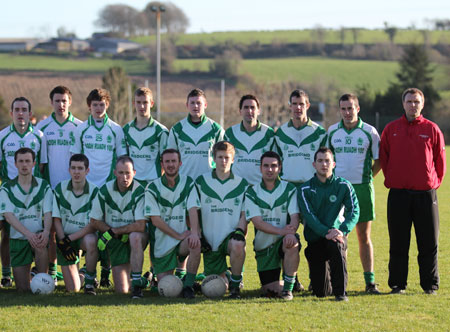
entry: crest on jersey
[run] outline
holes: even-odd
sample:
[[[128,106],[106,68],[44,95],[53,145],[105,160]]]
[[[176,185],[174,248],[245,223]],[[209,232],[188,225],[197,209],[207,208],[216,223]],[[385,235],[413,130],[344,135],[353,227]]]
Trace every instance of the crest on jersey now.
[[[101,142],[102,140],[102,134],[96,134],[96,140],[97,142]]]
[[[167,212],[167,208],[163,207],[162,207],[160,211],[161,211],[161,214],[165,214]]]
[[[179,144],[179,147],[182,148],[185,146],[184,142],[181,141]]]
[[[283,204],[281,208],[282,213],[286,213],[287,211],[287,204]]]
[[[182,209],[186,209],[186,201],[183,201],[182,205]]]
[[[112,138],[109,134],[107,137],[107,142],[109,145],[112,141]]]
[[[19,213],[19,210],[16,206],[14,209],[14,213],[16,214]]]
[[[6,207],[5,203],[1,203],[0,209],[2,210],[0,211],[4,211]]]
[[[208,197],[205,199],[205,203],[207,204],[210,204],[212,201],[210,197]]]
[[[34,150],[36,149],[36,143],[35,142],[31,142],[30,147],[33,151]]]
[[[72,146],[73,145],[75,144],[75,138],[73,132],[71,132],[73,131],[69,132],[69,138]]]
[[[63,137],[64,133],[64,130],[62,129],[58,129],[59,135],[59,137]]]
[[[329,201],[333,203],[337,201],[337,199],[336,195],[330,195],[329,197]]]
[[[156,146],[152,145],[150,147],[150,151],[153,152],[154,152],[156,148],[154,147]]]
[[[23,140],[19,140],[19,146],[20,148],[25,147],[25,142]]]
[[[149,206],[145,206],[145,213],[148,215],[151,211],[151,207]]]
[[[315,151],[316,149],[315,145],[313,144],[315,143],[311,143],[310,147],[311,149],[311,151]]]
[[[358,138],[357,143],[357,144],[361,146],[362,144],[363,146],[363,139],[362,138]]]
[[[237,206],[239,206],[240,202],[241,202],[239,198],[237,196],[234,201],[234,205]]]
[[[289,148],[289,147],[286,143],[283,148],[283,150],[287,151]]]
[[[42,209],[41,204],[37,204],[39,205],[36,205],[36,213],[39,214],[40,214]]]

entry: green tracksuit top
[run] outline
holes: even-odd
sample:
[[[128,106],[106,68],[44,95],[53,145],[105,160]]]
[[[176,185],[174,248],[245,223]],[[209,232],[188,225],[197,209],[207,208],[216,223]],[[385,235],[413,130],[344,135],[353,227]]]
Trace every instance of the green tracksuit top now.
[[[338,229],[346,235],[354,228],[359,218],[359,204],[353,186],[346,179],[333,175],[323,183],[315,176],[303,184],[298,190],[298,201],[304,224],[304,235],[307,242],[314,242],[325,237],[329,230],[333,228]],[[342,207],[344,210],[343,216],[341,213]]]

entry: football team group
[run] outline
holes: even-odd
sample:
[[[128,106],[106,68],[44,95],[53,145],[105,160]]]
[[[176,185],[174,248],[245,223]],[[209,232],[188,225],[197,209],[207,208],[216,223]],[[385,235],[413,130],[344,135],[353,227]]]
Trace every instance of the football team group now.
[[[28,292],[32,275],[36,273],[49,273],[54,279],[63,278],[66,290],[95,295],[97,287],[111,287],[110,272],[116,293],[131,293],[133,298],[142,298],[144,289],[167,275],[176,274],[183,282],[182,297],[194,299],[199,280],[208,275],[220,275],[226,284],[231,298],[240,299],[243,282],[248,226],[251,222],[255,230],[253,245],[262,296],[293,300],[293,292],[305,290],[297,278],[301,245],[299,229],[301,223],[306,244],[304,251],[309,268],[309,290],[317,297],[334,296],[337,301],[347,301],[347,236],[355,227],[367,294],[380,294],[375,281],[371,225],[375,218],[373,177],[382,169],[389,192],[387,214],[390,243],[389,260],[389,286],[394,294],[404,293],[407,285],[408,257],[412,223],[417,237],[420,284],[426,294],[436,294],[439,284],[437,253],[438,249],[439,221],[436,192],[445,174],[445,143],[438,126],[421,115],[426,100],[421,90],[410,88],[401,95],[405,114],[386,126],[381,138],[375,128],[360,119],[358,96],[345,93],[338,101],[341,121],[329,127],[328,131],[308,117],[309,97],[303,90],[294,90],[289,96],[290,120],[275,131],[258,120],[261,110],[259,100],[253,95],[243,95],[239,103],[240,122],[224,131],[221,126],[206,116],[207,100],[203,90],[193,89],[186,97],[188,115],[169,130],[150,116],[154,98],[150,89],[143,87],[136,90],[134,96],[135,119],[122,128],[108,117],[107,110],[111,102],[109,92],[103,89],[93,89],[86,98],[90,114],[87,121],[81,122],[69,112],[73,96],[67,87],[57,86],[49,93],[53,113],[34,127],[31,123],[32,105],[24,96],[14,99],[11,104],[12,124],[0,132],[0,153],[2,185],[0,193],[2,286]],[[143,272],[144,252],[149,244],[151,271]],[[97,279],[98,261],[101,268],[99,283]],[[204,270],[198,271],[202,254]],[[84,255],[84,265],[80,266],[80,255]],[[57,264],[61,266],[62,276],[57,271]]]

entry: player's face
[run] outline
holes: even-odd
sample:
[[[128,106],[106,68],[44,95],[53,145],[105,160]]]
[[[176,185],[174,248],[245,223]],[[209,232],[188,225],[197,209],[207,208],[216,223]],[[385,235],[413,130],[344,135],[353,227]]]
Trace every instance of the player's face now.
[[[316,170],[316,173],[321,176],[327,178],[329,178],[332,174],[335,164],[334,159],[332,154],[328,152],[324,153],[318,153],[316,157],[316,161],[314,163],[313,161],[313,166]]]
[[[166,175],[170,177],[176,177],[177,174],[182,163],[180,161],[177,153],[165,153],[162,158],[161,165]]]
[[[30,153],[25,153],[23,154],[18,154],[17,156],[17,160],[15,161],[15,165],[18,170],[18,173],[23,176],[26,176],[32,174],[33,167],[35,166],[35,163],[32,158],[32,154]]]
[[[68,116],[69,108],[71,104],[71,99],[68,94],[54,94],[51,104],[55,113],[56,114],[61,117],[67,118]]]
[[[244,100],[244,101],[240,110],[240,113],[242,117],[244,122],[251,124],[256,122],[260,113],[260,110],[255,100],[249,99]]]
[[[307,117],[307,110],[309,109],[310,105],[309,103],[304,96],[297,97],[293,96],[291,99],[290,107],[291,113],[291,117],[296,120],[299,120],[306,121]]]
[[[114,173],[117,179],[117,183],[120,191],[122,192],[127,190],[131,185],[136,172],[133,168],[133,165],[129,162],[119,162],[116,166]]]
[[[10,112],[13,119],[13,122],[16,127],[24,127],[28,126],[32,113],[29,111],[29,107],[27,102],[23,101],[15,101],[13,105],[12,111]]]
[[[90,106],[89,109],[91,114],[93,118],[97,120],[102,119],[105,117],[107,109],[109,105],[106,101],[102,100],[103,101],[94,101],[96,100],[92,101]]]
[[[85,182],[86,176],[89,172],[89,168],[86,169],[84,162],[80,161],[72,161],[69,168],[69,172],[71,176],[72,182],[77,183],[81,183]]]
[[[277,179],[281,170],[281,166],[278,164],[278,160],[276,158],[266,157],[262,160],[262,162],[260,168],[262,174],[263,180],[268,181],[273,181]]]
[[[151,107],[152,107],[154,103],[150,96],[146,95],[141,95],[143,96],[135,96],[135,99],[134,104],[137,115],[141,117],[150,118],[151,111]]]
[[[196,121],[200,120],[201,116],[205,113],[205,109],[207,108],[207,104],[206,99],[202,96],[195,96],[189,98],[186,105],[189,111],[190,117],[191,115],[191,120]]]
[[[340,112],[344,125],[352,125],[357,123],[358,121],[358,115],[360,108],[355,102],[354,100],[348,100],[344,101],[340,101]]]
[[[216,169],[222,173],[226,173],[230,172],[231,168],[232,163],[233,165],[234,159],[234,155],[232,152],[222,151],[217,151],[215,157],[214,156],[214,161],[216,164]]]
[[[422,96],[417,93],[413,94],[409,93],[405,96],[403,103],[403,107],[405,111],[406,116],[409,121],[413,120],[420,116],[421,113],[424,106],[424,102]]]

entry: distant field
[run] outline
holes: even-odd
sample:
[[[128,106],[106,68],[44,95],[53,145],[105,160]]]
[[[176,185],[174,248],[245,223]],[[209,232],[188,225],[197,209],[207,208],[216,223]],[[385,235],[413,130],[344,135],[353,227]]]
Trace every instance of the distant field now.
[[[302,43],[311,42],[317,40],[314,30],[280,30],[276,31],[238,31],[220,32],[204,33],[184,34],[176,36],[176,45],[197,45],[202,43],[206,45],[212,45],[229,41],[236,43],[251,44],[256,42],[262,44],[269,44],[273,42],[290,43]],[[389,41],[388,35],[382,30],[368,30],[360,29],[357,37],[358,43],[367,44],[384,43]],[[393,42],[400,44],[419,43],[424,43],[424,36],[419,30],[399,30]],[[434,44],[439,43],[450,43],[450,31],[428,31],[430,43]],[[341,43],[341,32],[338,30],[326,30],[323,40],[324,43]],[[155,41],[155,36],[140,36],[132,39],[133,41],[145,44]],[[346,29],[344,43],[353,45],[354,41],[352,31]],[[162,35],[163,40],[167,35]]]

